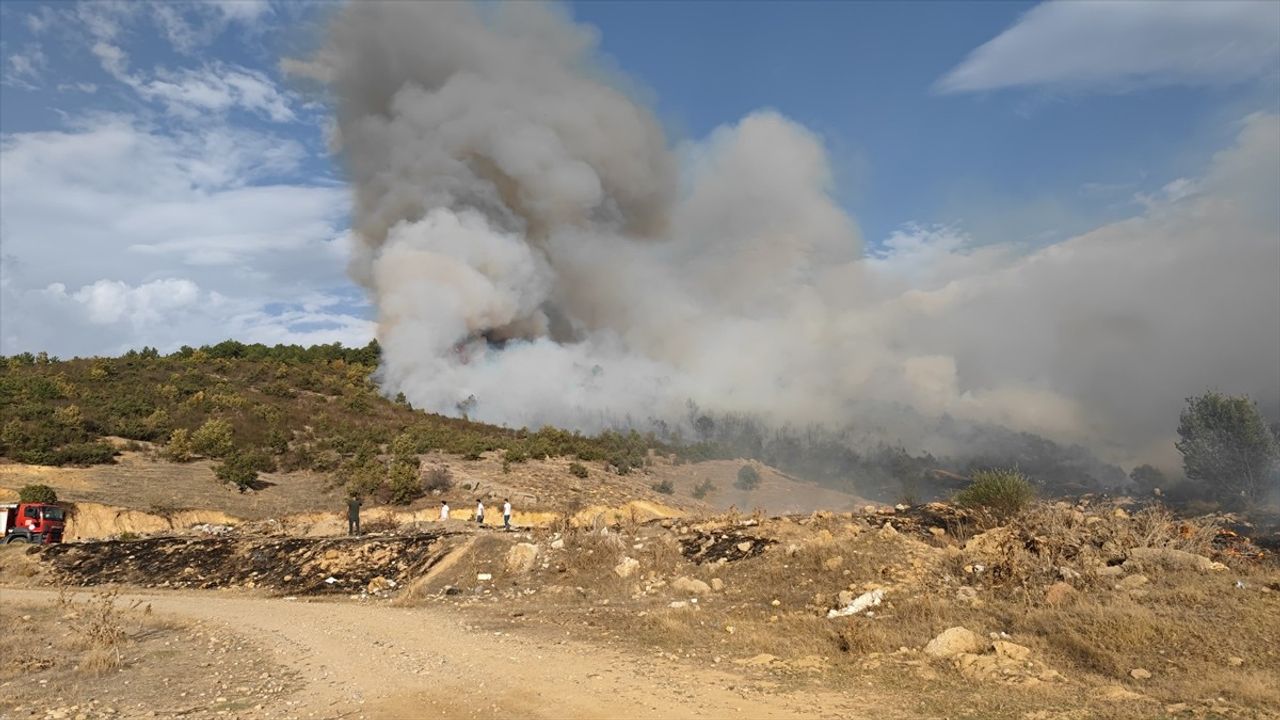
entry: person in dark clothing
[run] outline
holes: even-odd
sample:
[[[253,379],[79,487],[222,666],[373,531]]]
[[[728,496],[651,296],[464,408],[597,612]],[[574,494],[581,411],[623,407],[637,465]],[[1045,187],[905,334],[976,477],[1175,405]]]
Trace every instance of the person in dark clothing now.
[[[360,534],[360,509],[362,502],[360,498],[356,496],[351,496],[348,500],[348,535],[356,535]]]

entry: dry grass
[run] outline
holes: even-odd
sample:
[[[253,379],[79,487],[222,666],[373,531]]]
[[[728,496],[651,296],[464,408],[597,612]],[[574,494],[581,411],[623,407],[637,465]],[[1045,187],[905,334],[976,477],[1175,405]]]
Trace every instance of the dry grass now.
[[[67,588],[62,587],[56,602],[70,631],[70,647],[81,652],[78,668],[81,672],[92,675],[102,675],[118,669],[124,664],[123,649],[131,639],[131,634],[126,628],[127,623],[133,625],[135,634],[140,630],[139,617],[150,615],[151,607],[137,600],[123,605],[115,590],[97,591],[87,601],[77,602]]]

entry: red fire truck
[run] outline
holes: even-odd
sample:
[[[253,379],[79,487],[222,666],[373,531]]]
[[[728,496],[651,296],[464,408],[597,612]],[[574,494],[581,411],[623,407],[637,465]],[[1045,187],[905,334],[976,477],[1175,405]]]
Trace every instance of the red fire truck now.
[[[0,505],[0,530],[5,544],[20,542],[42,544],[58,543],[62,542],[65,519],[64,509],[55,505],[43,503],[10,503]]]

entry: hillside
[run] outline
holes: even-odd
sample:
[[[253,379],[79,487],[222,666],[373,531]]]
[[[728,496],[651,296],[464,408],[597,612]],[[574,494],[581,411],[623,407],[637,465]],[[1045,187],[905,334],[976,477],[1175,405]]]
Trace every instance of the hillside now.
[[[467,514],[477,497],[493,503],[509,496],[527,521],[549,522],[549,514],[621,507],[636,500],[677,511],[759,507],[785,512],[854,507],[862,502],[857,496],[803,482],[755,462],[761,484],[750,491],[733,486],[744,460],[699,460],[708,450],[633,432],[590,436],[549,428],[533,431],[508,429],[426,413],[380,395],[370,377],[378,361],[378,348],[250,346],[231,342],[162,356],[149,349],[115,358],[61,360],[27,355],[8,357],[0,365],[0,495],[34,482],[52,486],[63,499],[81,505],[80,527],[129,533],[163,528],[175,512],[200,510],[234,522],[338,512],[349,493],[364,497],[367,504],[395,506],[403,518],[426,517],[445,498],[458,514]],[[110,509],[113,520],[88,521],[90,503]]]

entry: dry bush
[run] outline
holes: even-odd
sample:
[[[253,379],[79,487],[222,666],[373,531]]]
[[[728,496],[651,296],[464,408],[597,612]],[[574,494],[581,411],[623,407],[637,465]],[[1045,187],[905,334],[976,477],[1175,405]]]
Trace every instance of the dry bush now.
[[[422,484],[422,488],[425,492],[432,493],[448,492],[453,486],[453,480],[452,475],[447,467],[437,466],[429,469],[424,473]]]
[[[361,528],[362,532],[369,533],[395,533],[401,528],[403,523],[393,515],[389,513],[384,515],[379,515],[371,519],[362,522]]]
[[[149,616],[151,610],[150,606],[135,600],[124,606],[118,603],[118,592],[114,590],[99,591],[83,602],[76,602],[68,589],[63,586],[56,601],[60,611],[69,624],[74,648],[83,651],[78,668],[83,673],[97,675],[105,674],[123,665],[123,648],[130,638],[125,626],[129,617],[139,611]]]

